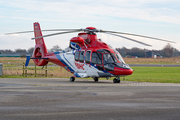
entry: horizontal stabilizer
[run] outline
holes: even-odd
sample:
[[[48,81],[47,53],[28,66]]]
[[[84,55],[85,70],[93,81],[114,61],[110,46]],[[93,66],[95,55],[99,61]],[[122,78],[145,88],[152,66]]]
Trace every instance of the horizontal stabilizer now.
[[[49,59],[47,58],[29,58],[32,59]]]
[[[47,58],[31,58],[30,56],[26,56],[26,61],[25,66],[28,66],[30,59],[49,59]]]

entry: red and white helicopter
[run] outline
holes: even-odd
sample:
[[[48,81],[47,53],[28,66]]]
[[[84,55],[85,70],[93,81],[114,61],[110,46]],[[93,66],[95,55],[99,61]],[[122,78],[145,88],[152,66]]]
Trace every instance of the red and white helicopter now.
[[[73,73],[75,75],[70,78],[70,82],[74,82],[75,78],[75,77],[79,77],[83,78],[92,77],[96,83],[100,77],[105,77],[107,78],[112,77],[116,77],[113,79],[113,83],[120,83],[120,77],[123,76],[131,75],[133,72],[132,68],[130,68],[128,64],[125,63],[119,52],[113,49],[100,39],[98,39],[96,33],[100,32],[108,34],[113,35],[133,41],[147,46],[152,46],[150,45],[121,35],[129,35],[148,38],[162,41],[171,42],[173,41],[170,41],[157,38],[139,35],[127,33],[110,31],[100,30],[99,30],[94,27],[88,27],[85,29],[63,29],[45,30],[41,30],[39,22],[35,22],[34,25],[34,31],[30,31],[11,33],[6,33],[9,34],[16,34],[21,33],[34,32],[35,38],[31,38],[36,40],[35,41],[35,46],[34,51],[31,58],[27,55],[26,66],[28,66],[29,60],[33,59],[34,63],[39,66],[44,66],[48,64],[48,62],[51,62],[55,64],[63,67],[69,72]],[[84,31],[81,33],[79,33],[77,37],[75,37],[71,38],[70,42],[69,49],[62,51],[49,53],[47,50],[45,43],[43,38],[46,37],[51,36],[76,32],[81,32],[79,31]],[[45,35],[43,36],[41,31],[67,31],[65,32],[61,32],[53,34]]]

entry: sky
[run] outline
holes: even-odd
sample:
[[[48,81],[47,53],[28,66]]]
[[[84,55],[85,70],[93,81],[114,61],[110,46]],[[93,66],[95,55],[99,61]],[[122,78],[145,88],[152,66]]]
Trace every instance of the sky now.
[[[34,37],[33,33],[18,34],[8,35],[3,35],[7,33],[33,30],[33,22],[39,22],[41,26],[41,29],[58,29],[69,28],[76,29],[90,27],[95,27],[98,29],[107,30],[130,33],[160,38],[176,42],[170,44],[176,49],[180,50],[180,0],[0,0],[0,49],[9,49],[14,50],[19,48],[24,49],[28,49],[35,46],[35,41],[30,39]],[[138,47],[143,49],[156,50],[160,50],[164,48],[167,44],[167,42],[164,42],[145,38],[126,36],[146,43],[152,45],[152,47],[145,46],[125,39],[119,37],[101,33],[97,33],[98,38],[115,48],[127,47],[128,48]],[[48,37],[44,38],[47,48],[49,49],[58,44],[63,50],[69,45],[69,41],[72,37],[76,37],[78,33],[69,33],[71,34],[66,34]],[[43,35],[50,34],[54,32],[43,32]]]

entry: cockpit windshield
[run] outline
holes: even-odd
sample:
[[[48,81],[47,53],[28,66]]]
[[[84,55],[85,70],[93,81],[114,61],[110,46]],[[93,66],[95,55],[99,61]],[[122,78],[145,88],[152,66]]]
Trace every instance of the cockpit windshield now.
[[[113,71],[114,69],[114,67],[127,68],[129,68],[129,66],[125,64],[124,60],[123,59],[119,53],[118,51],[114,50],[114,52],[112,53],[109,51],[105,49],[101,49],[97,50],[98,51],[92,53],[92,63],[94,64],[98,64],[98,67],[101,67],[101,65],[104,65],[104,68],[103,69],[107,71]]]
[[[118,60],[122,63],[125,63],[122,57],[119,53],[116,53],[116,56]]]
[[[113,56],[115,55],[111,53],[107,50],[101,49],[96,51],[99,52],[103,54],[103,62],[104,64],[108,64],[117,63],[117,60],[115,56]]]
[[[125,63],[122,57],[118,51],[114,50],[115,52],[115,54],[117,58],[121,63]]]

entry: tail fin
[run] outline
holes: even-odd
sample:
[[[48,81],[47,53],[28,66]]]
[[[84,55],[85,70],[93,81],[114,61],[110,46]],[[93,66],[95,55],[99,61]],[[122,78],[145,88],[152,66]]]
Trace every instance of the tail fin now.
[[[37,38],[39,39],[35,39],[36,46],[39,46],[41,50],[42,54],[46,55],[48,52],[43,38]],[[41,25],[37,22],[35,22],[34,25],[34,33],[35,37],[39,37],[43,35],[42,34],[40,26]]]
[[[42,36],[41,27],[40,29],[40,24],[37,22],[35,22],[34,25],[34,35],[35,37],[39,37]],[[39,39],[35,39],[35,43],[38,44],[44,44],[44,39],[42,38],[37,38]]]
[[[36,43],[35,48],[33,53],[33,57],[36,58],[44,58],[48,52],[43,38],[38,38],[36,39],[35,40],[35,45]],[[40,24],[37,22],[35,22],[34,25],[34,33],[35,37],[39,37],[42,36],[41,27],[40,29]],[[36,59],[34,61],[36,65],[41,66],[46,65],[48,62],[46,60],[42,60]]]

